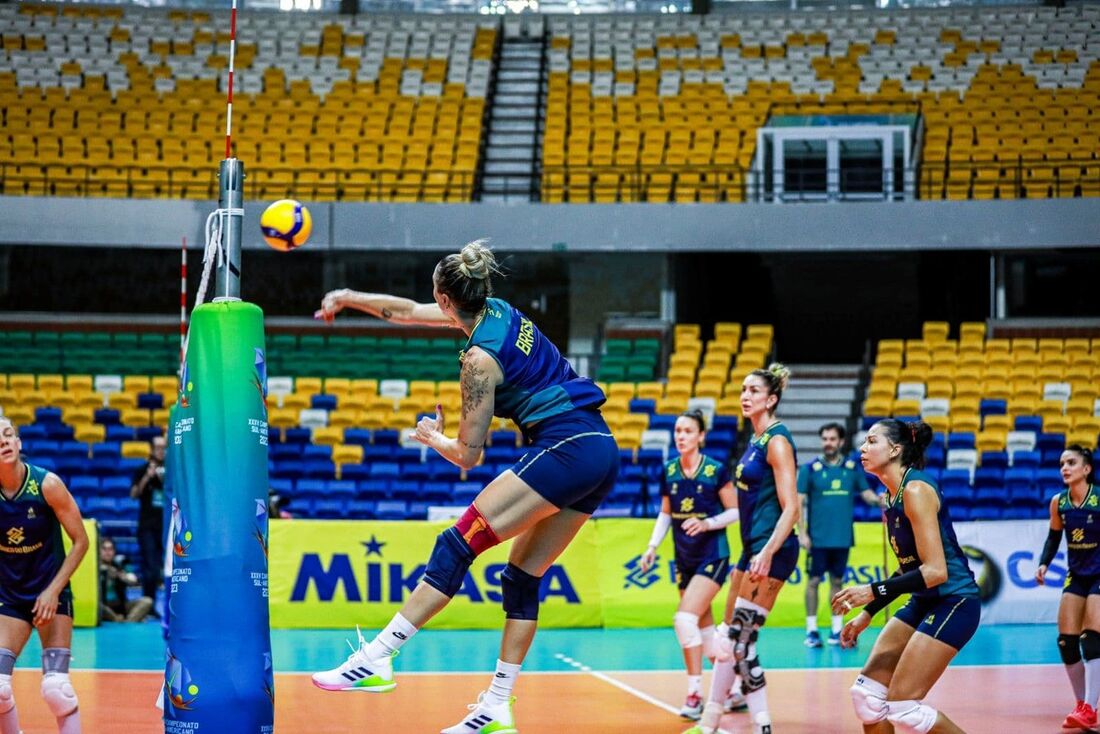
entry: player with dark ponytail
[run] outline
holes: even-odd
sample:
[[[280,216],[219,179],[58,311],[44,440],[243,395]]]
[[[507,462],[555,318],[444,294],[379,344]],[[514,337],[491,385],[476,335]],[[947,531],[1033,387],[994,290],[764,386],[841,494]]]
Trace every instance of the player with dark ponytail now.
[[[856,607],[866,607],[841,630],[841,646],[852,647],[877,612],[903,593],[912,596],[883,629],[851,691],[855,711],[866,732],[900,732],[906,734],[955,734],[963,731],[947,717],[922,701],[953,658],[975,633],[980,620],[981,606],[978,588],[958,541],[936,481],[923,471],[926,450],[934,433],[926,423],[885,419],[873,425],[860,451],[863,468],[880,479],[887,489],[886,528],[900,568],[887,580],[844,589],[832,598],[833,614],[842,614]]]
[[[1087,604],[1089,599],[1100,594],[1100,501],[1093,483],[1093,455],[1087,448],[1075,444],[1067,447],[1060,457],[1060,471],[1067,488],[1053,497],[1050,503],[1050,530],[1040,558],[1035,580],[1042,586],[1045,582],[1045,576],[1058,551],[1064,530],[1067,534],[1068,576],[1062,594],[1059,611],[1058,647],[1073,689],[1077,707],[1064,719],[1063,728],[1095,729],[1097,725],[1096,703],[1100,697],[1100,613],[1096,606]]]

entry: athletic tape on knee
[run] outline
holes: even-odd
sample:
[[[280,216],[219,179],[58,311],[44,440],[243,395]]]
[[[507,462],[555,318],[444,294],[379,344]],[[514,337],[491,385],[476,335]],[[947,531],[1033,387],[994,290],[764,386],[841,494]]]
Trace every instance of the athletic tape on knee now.
[[[448,597],[453,597],[462,586],[467,572],[476,556],[457,529],[453,526],[444,531],[438,536],[425,570],[424,581]]]
[[[10,676],[13,673],[16,656],[14,652],[6,648],[0,648],[0,674],[6,675]]]
[[[15,708],[15,704],[14,693],[11,684],[11,673],[0,674],[0,715],[8,713]]]
[[[1080,635],[1062,634],[1058,634],[1058,645],[1059,653],[1064,664],[1068,666],[1078,663],[1082,660],[1081,644]]]
[[[501,575],[502,595],[502,605],[508,619],[527,620],[537,620],[539,611],[541,578],[527,573],[512,563],[508,563]]]
[[[78,700],[68,674],[51,672],[44,675],[42,680],[41,689],[42,696],[53,715],[58,718],[62,718],[71,714],[78,709]]]
[[[689,649],[703,645],[703,640],[699,626],[699,615],[688,612],[678,611],[674,615],[673,624],[675,633],[682,648]]]
[[[926,734],[934,727],[939,713],[933,708],[915,700],[904,700],[902,701],[887,701],[887,718],[894,726],[896,731],[906,734]]]
[[[71,652],[69,648],[44,648],[42,652],[42,673],[68,673],[70,664]]]
[[[865,724],[872,724],[883,721],[887,716],[886,698],[887,692],[887,686],[860,674],[850,689],[850,693],[857,718]]]
[[[454,526],[465,542],[476,556],[501,542],[484,517],[474,505],[470,505]]]
[[[1100,632],[1086,628],[1080,635],[1080,642],[1081,654],[1085,661],[1088,661],[1100,658]]]

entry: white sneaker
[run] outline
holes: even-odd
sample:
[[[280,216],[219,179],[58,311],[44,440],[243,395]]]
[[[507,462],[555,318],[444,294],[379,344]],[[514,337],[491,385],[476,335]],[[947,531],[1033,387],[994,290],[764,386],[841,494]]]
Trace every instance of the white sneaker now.
[[[353,652],[344,663],[333,669],[313,674],[312,681],[315,686],[324,690],[337,691],[347,690],[380,693],[391,691],[397,686],[394,680],[392,659],[397,653],[374,659],[368,657],[367,652],[368,645],[357,626],[358,648],[348,643]]]
[[[477,702],[467,706],[470,712],[463,720],[454,726],[441,730],[441,734],[517,734],[519,730],[515,726],[512,708],[516,699],[513,695],[506,705],[493,705],[485,700],[486,696],[484,691],[478,694]]]
[[[770,716],[767,712],[761,712],[756,714],[753,720],[753,734],[772,734],[772,728]]]
[[[747,709],[747,702],[742,692],[738,690],[739,686],[732,689],[725,701],[723,708],[725,713],[729,713],[741,710]]]

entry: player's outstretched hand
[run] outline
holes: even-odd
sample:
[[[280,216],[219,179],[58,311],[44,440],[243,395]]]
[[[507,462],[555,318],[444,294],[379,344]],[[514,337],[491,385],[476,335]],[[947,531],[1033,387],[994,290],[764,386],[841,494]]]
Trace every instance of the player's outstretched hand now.
[[[322,298],[321,308],[314,313],[314,318],[320,320],[331,322],[335,317],[344,307],[343,300],[344,296],[348,293],[348,289],[338,289],[329,292]]]
[[[859,636],[869,625],[871,621],[871,617],[864,609],[859,614],[851,620],[846,623],[842,629],[840,637],[840,644],[842,648],[851,648],[856,645]]]
[[[429,447],[434,447],[437,440],[443,436],[445,423],[442,406],[437,403],[435,417],[431,418],[426,416],[421,418],[417,423],[415,436],[416,440]]]
[[[648,572],[650,568],[652,568],[656,559],[656,550],[652,547],[647,547],[646,551],[642,555],[640,561],[640,568],[643,573]]]

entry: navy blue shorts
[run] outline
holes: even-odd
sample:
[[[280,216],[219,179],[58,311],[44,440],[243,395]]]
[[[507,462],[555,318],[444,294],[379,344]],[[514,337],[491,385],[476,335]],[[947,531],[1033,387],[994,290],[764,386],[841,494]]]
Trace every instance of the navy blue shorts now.
[[[599,411],[580,409],[542,420],[525,434],[526,452],[510,469],[544,498],[559,508],[567,508],[591,515],[614,487],[620,465],[619,449],[610,430]]]
[[[807,558],[807,574],[812,578],[823,579],[826,573],[834,580],[842,580],[846,572],[850,548],[819,548],[815,546],[810,549]]]
[[[979,626],[981,614],[981,601],[975,597],[952,596],[930,597],[911,596],[908,602],[893,616],[920,632],[939,640],[960,651],[971,638]]]
[[[783,545],[779,551],[774,554],[769,572],[769,577],[786,583],[797,567],[800,547],[796,537],[792,534]],[[736,566],[737,571],[748,572],[750,560],[753,555],[746,546],[743,550]]]
[[[682,590],[686,589],[692,578],[696,576],[701,576],[711,579],[721,587],[729,576],[729,557],[722,557],[716,559],[712,558],[700,563],[684,563],[679,560],[676,561],[676,577],[678,588]]]
[[[9,600],[9,596],[0,591],[0,615],[16,618],[33,625],[34,614],[33,613],[34,601],[14,600]],[[55,615],[73,617],[73,598],[70,586],[65,588],[60,595]]]
[[[1092,595],[1100,595],[1100,575],[1075,575],[1068,572],[1067,580],[1062,592],[1084,597]]]

